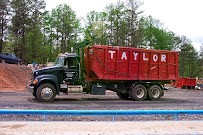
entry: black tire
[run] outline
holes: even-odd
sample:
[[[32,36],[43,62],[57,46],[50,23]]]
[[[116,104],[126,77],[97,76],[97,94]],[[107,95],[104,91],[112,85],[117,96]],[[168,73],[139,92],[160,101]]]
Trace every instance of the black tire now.
[[[157,85],[154,85],[150,86],[147,90],[148,94],[147,92],[147,99],[152,100],[156,100],[160,99],[163,95],[163,91],[160,86]]]
[[[142,101],[146,98],[147,92],[147,91],[145,87],[146,86],[144,86],[140,84],[139,84],[134,87],[129,91],[129,95],[132,100],[141,101]]]
[[[117,92],[117,95],[122,99],[129,99],[129,93],[125,93]]]
[[[56,93],[56,89],[53,85],[48,83],[43,83],[45,84],[41,84],[38,88],[36,93],[38,101],[43,102],[51,102],[55,99]]]

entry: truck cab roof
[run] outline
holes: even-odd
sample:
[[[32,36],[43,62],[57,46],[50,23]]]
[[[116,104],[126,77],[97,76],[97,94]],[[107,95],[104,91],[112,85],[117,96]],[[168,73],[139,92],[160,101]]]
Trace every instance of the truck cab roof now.
[[[65,54],[60,54],[57,56],[62,57],[66,57],[64,58],[73,57],[77,57],[79,56],[75,53],[63,53]]]

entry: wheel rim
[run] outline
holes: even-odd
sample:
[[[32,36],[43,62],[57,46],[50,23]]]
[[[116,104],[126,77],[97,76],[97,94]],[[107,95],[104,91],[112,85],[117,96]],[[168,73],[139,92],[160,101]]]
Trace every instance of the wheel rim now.
[[[141,98],[143,98],[144,94],[145,96],[145,92],[142,88],[138,88],[136,92],[136,97]]]
[[[53,92],[52,89],[51,89],[48,87],[44,88],[43,88],[41,92],[41,97],[42,95],[43,99],[49,99],[53,96]]]
[[[153,89],[152,90],[152,95],[154,98],[158,98],[160,94],[160,93],[159,89],[155,88]]]

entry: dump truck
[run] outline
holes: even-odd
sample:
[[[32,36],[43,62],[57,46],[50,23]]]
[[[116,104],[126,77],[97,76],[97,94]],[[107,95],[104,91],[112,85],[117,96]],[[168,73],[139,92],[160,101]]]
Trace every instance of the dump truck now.
[[[56,94],[60,94],[63,93],[67,94],[74,93],[80,93],[82,94],[87,93],[95,95],[105,95],[107,90],[116,92],[119,97],[125,99],[129,99],[137,101],[148,100],[157,100],[161,98],[164,94],[164,90],[163,85],[172,81],[175,81],[178,77],[178,52],[172,51],[158,50],[138,48],[128,47],[115,46],[101,45],[91,45],[85,46],[89,43],[85,42],[81,42],[75,46],[75,50],[74,53],[66,53],[58,55],[54,64],[52,67],[48,67],[33,71],[31,79],[29,85],[27,85],[27,90],[33,94],[37,99],[38,101],[49,102],[54,101]]]

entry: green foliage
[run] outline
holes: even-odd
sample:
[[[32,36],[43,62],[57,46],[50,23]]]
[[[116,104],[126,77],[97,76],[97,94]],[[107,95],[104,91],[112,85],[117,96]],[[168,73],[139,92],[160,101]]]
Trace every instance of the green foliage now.
[[[199,70],[200,70],[199,73],[199,77],[202,78],[203,78],[203,43],[200,47],[199,56],[198,62]]]
[[[122,46],[122,41],[125,37],[125,31],[121,31],[123,30],[121,29],[124,19],[124,14],[125,8],[124,3],[121,3],[120,1],[115,5],[112,4],[106,7],[107,19],[108,21],[106,22],[107,30],[108,39],[106,40],[108,41],[110,45]],[[123,27],[125,27],[124,25]],[[124,43],[123,45],[125,45]]]
[[[26,55],[25,60],[29,60],[24,62],[28,63],[33,62],[41,63],[45,63],[46,61],[46,52],[44,51],[43,40],[43,35],[40,30],[39,27],[35,27],[35,29],[30,30],[26,35],[26,50],[31,53],[28,54],[27,52]]]
[[[73,46],[76,41],[78,35],[79,25],[79,21],[76,17],[76,15],[74,11],[72,11],[72,10],[69,6],[65,5],[61,5],[57,7],[56,10],[52,10],[53,24],[54,22],[53,28],[55,28],[56,32],[57,40],[60,41],[60,48],[62,53],[66,52],[72,46]]]
[[[41,37],[41,29],[40,31],[41,25],[41,16],[42,12],[45,7],[45,4],[43,0],[33,0],[35,1],[29,0],[12,0],[11,5],[13,12],[11,30],[12,39],[14,40],[13,45],[14,49],[14,53],[23,60],[24,63],[29,63],[33,61],[37,62],[41,62],[38,60],[41,55],[39,50],[37,49],[42,49],[39,47],[42,43]]]
[[[93,44],[107,44],[107,39],[106,28],[107,30],[106,26],[105,21],[107,19],[106,16],[107,16],[105,12],[101,12],[101,13],[94,11],[90,12],[87,16],[87,25],[84,31],[85,35],[84,35],[86,40],[87,39]]]
[[[3,44],[3,52],[13,52],[13,44],[12,43],[8,41],[4,41]]]
[[[200,53],[199,51],[200,60],[202,60],[202,65],[203,63],[203,42],[202,45],[200,47]]]
[[[172,32],[170,30],[169,32],[165,29],[163,28],[163,24],[158,20],[151,17],[153,16],[148,16],[150,17],[144,17],[141,19],[142,25],[143,30],[144,29],[144,34],[143,46],[147,48],[151,48],[159,50],[175,50],[177,49],[177,45],[180,43],[180,39]]]
[[[99,12],[93,11],[89,13],[86,20],[87,20],[87,24],[85,28],[85,38],[89,39],[92,43],[99,44],[103,44],[119,46],[132,46],[136,47],[140,45],[141,41],[141,30],[139,26],[139,21],[140,23],[139,17],[141,13],[138,9],[139,8],[141,4],[139,1],[133,0],[128,0],[126,3],[119,1],[115,4],[111,4],[106,7],[103,12]]]
[[[6,37],[8,29],[8,23],[10,20],[10,4],[9,2],[11,1],[7,0],[1,0],[0,3],[0,53],[2,52],[4,45],[3,47],[4,43],[5,45],[4,40],[6,40]]]
[[[191,44],[191,43],[187,38],[183,36],[182,38],[181,36],[181,48],[180,48],[181,50],[179,56],[179,73],[181,77],[192,77],[190,78],[198,77],[199,75],[200,68],[199,68],[198,64],[197,60],[198,62],[198,54],[194,48]]]
[[[78,37],[80,30],[80,25],[79,21],[76,16],[75,12],[67,5],[60,5],[51,11],[51,13],[47,12],[44,15],[44,37],[46,38],[44,43],[50,45],[54,46],[52,47],[47,47],[53,50],[51,51],[55,51],[58,53],[64,53],[68,51],[73,46],[75,42],[77,42]]]

